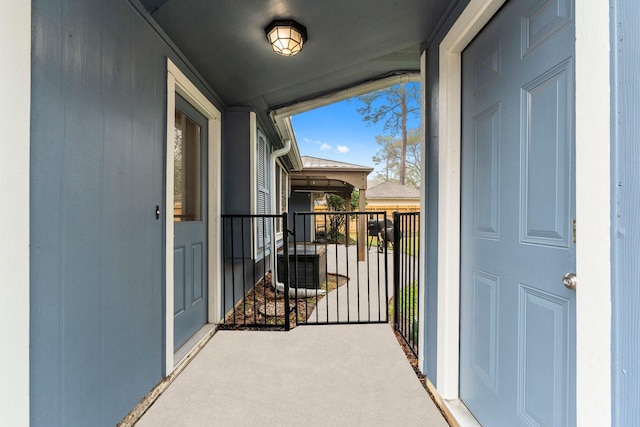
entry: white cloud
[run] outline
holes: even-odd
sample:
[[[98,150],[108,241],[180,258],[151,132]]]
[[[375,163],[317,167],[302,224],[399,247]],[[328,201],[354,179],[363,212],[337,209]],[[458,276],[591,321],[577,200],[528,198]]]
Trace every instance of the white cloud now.
[[[350,151],[350,149],[346,146],[339,145],[336,147],[336,151],[340,153],[346,153]]]
[[[322,144],[320,147],[320,150],[324,151],[331,150],[332,147],[329,144],[323,143]]]

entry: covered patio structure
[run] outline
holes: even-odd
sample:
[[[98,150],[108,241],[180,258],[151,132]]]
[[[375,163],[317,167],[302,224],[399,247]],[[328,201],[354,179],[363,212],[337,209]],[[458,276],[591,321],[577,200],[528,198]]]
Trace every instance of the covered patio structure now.
[[[291,184],[291,192],[319,192],[336,194],[344,198],[347,211],[351,211],[351,195],[354,189],[359,189],[359,211],[364,213],[365,209],[367,182],[367,177],[374,169],[370,167],[308,156],[302,156],[303,169],[299,171],[293,171],[290,176]],[[365,257],[366,235],[366,225],[364,221],[359,221],[357,233],[358,245],[358,260],[363,261]],[[345,234],[349,235],[349,220],[346,224],[347,230]],[[345,242],[349,246],[349,238]]]

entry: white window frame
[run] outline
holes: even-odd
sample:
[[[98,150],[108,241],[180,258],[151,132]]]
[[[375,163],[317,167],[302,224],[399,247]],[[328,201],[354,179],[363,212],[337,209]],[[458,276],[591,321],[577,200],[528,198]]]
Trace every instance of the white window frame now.
[[[265,134],[258,128],[255,113],[251,112],[250,116],[251,138],[252,142],[250,163],[251,161],[251,169],[250,178],[252,183],[251,188],[251,214],[271,214],[271,203],[270,160],[271,146],[269,141]],[[254,258],[257,261],[261,260],[271,253],[271,242],[270,235],[274,232],[269,230],[273,227],[268,221],[264,224],[268,225],[266,231],[268,238],[264,239],[264,246],[262,246],[263,240],[259,235],[259,225],[260,219],[256,219],[254,224],[253,241],[252,245]],[[263,187],[266,191],[260,189],[258,170],[258,162],[260,161],[258,154],[260,139],[264,141],[265,146],[263,162],[264,161],[264,185]],[[265,211],[261,213],[258,204],[258,199],[260,192],[266,193]]]
[[[222,282],[220,261],[221,247],[221,177],[220,173],[221,143],[221,113],[180,70],[171,60],[167,57],[167,134],[166,138],[165,225],[165,343],[165,375],[169,375],[176,367],[178,361],[174,351],[174,238],[173,195],[174,170],[173,155],[175,112],[175,97],[177,93],[204,115],[208,122],[208,217],[208,326],[213,328],[221,317],[219,304],[220,298],[220,286]]]
[[[31,58],[31,3],[19,0],[9,0],[3,3],[3,9],[0,15],[0,26],[6,36],[0,39],[0,55],[4,61],[0,90],[0,131],[3,136],[0,140],[0,191],[0,203],[3,219],[0,223],[0,234],[3,243],[0,249],[0,341],[11,346],[9,351],[3,352],[3,360],[1,373],[3,384],[0,388],[0,412],[6,425],[29,425],[29,397],[30,271],[30,152]]]

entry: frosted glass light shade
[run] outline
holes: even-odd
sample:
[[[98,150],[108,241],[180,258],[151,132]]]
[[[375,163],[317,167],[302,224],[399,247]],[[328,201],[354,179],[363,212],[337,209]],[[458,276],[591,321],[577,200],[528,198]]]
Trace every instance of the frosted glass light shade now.
[[[293,56],[301,51],[307,38],[305,27],[292,20],[277,20],[268,25],[265,29],[268,40],[275,52],[283,56]]]

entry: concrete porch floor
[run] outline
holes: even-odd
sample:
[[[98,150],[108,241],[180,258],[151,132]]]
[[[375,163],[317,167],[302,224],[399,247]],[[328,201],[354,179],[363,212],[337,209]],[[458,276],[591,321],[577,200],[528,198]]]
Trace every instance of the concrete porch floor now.
[[[214,336],[137,423],[138,427],[153,426],[333,426],[449,426],[414,373],[389,323],[352,325],[317,325],[299,326],[288,332],[270,331],[219,331]],[[381,301],[378,309],[378,291],[384,296],[384,284],[380,292],[376,282],[385,274],[378,274],[379,256],[375,247],[368,248],[367,261],[358,262],[356,248],[332,245],[327,248],[327,271],[348,276],[351,282],[326,296],[332,301],[340,301],[340,319],[345,319],[348,310],[356,320],[359,306],[361,314],[372,311],[371,320],[381,320],[379,310],[386,310],[386,302]],[[320,315],[320,319],[336,321],[334,310]],[[376,289],[359,301],[354,293],[359,289],[363,296],[367,288]],[[393,290],[389,283],[389,298]],[[352,293],[351,298],[346,298],[345,293]],[[364,302],[371,307],[361,307]]]
[[[301,326],[288,332],[266,331],[219,331],[159,398],[136,425],[140,427],[151,426],[426,426],[444,426],[448,425],[415,375],[388,324],[363,325]]]

